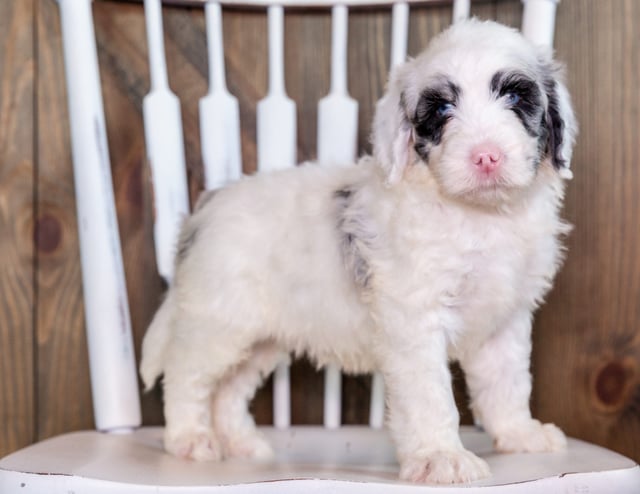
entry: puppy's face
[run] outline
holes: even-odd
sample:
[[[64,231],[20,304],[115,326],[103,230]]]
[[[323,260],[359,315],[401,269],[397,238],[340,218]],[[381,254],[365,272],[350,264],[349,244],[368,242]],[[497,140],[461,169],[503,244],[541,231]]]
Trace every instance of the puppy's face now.
[[[374,148],[378,158],[387,170],[390,184],[402,180],[409,167],[427,167],[444,195],[477,204],[497,204],[516,199],[531,185],[542,166],[551,166],[569,176],[568,166],[575,133],[575,124],[567,91],[557,78],[557,69],[547,53],[535,48],[514,30],[492,22],[468,21],[454,26],[436,38],[422,55],[398,68],[392,76],[388,92],[378,106],[375,123]]]

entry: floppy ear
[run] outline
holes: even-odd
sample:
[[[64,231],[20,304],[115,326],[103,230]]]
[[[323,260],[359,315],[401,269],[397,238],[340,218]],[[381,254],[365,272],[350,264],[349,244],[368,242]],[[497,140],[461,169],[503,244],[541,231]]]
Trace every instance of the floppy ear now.
[[[547,98],[546,118],[547,134],[547,141],[546,152],[553,165],[563,177],[568,179],[572,178],[570,164],[577,131],[577,125],[569,93],[562,79],[562,68],[556,64],[548,62],[544,64],[544,87]]]
[[[401,81],[405,64],[395,69],[391,74],[387,91],[381,100],[377,103],[373,125],[372,143],[374,156],[385,173],[387,185],[393,185],[400,181],[407,166],[415,159],[413,147],[414,143],[413,128],[407,116]]]

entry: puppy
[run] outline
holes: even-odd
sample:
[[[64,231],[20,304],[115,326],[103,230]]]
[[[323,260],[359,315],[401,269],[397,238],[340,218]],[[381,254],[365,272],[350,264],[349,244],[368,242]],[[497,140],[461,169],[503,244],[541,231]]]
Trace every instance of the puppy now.
[[[307,355],[319,366],[335,362],[352,374],[381,370],[386,386],[389,427],[397,447],[401,480],[435,483],[470,482],[490,475],[487,463],[464,448],[458,435],[459,417],[453,398],[448,362],[457,359],[465,372],[475,417],[494,438],[497,451],[556,451],[565,447],[565,437],[557,427],[534,420],[529,411],[532,314],[547,293],[562,259],[561,237],[570,229],[559,217],[576,128],[569,95],[548,52],[530,45],[518,32],[494,22],[460,22],[435,38],[424,53],[396,69],[377,108],[373,133],[374,155],[350,166],[303,165],[295,169],[253,176],[214,193],[207,193],[182,229],[176,259],[175,280],[144,338],[141,373],[147,388],[164,372],[166,449],[177,456],[216,461],[224,457],[268,457],[271,451],[248,413],[248,403],[261,381],[287,354]]]

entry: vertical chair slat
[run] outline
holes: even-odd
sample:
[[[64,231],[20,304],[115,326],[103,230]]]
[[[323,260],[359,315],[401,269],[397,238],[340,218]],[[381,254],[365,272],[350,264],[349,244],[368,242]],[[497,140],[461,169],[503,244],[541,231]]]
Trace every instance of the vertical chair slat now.
[[[268,7],[267,17],[268,15],[268,25],[269,47],[268,55],[269,61],[269,92],[282,93],[285,91],[284,56],[284,8],[280,5],[272,5]]]
[[[216,1],[210,1],[205,4],[205,11],[209,68],[209,91],[199,102],[200,131],[202,155],[204,164],[205,186],[208,190],[224,186],[228,182],[238,179],[241,175],[242,171],[239,106],[237,98],[230,94],[226,86],[224,60],[221,5]]]
[[[357,151],[358,105],[357,101],[349,96],[347,86],[347,52],[348,30],[348,11],[346,6],[339,5],[332,8],[332,40],[331,63],[331,85],[329,94],[320,100],[318,107],[318,160],[323,163],[339,164],[352,163],[355,159]]]
[[[522,23],[522,32],[525,37],[536,44],[552,47],[553,43],[555,26],[555,19],[557,4],[559,0],[522,0],[524,4]]]
[[[205,4],[205,15],[208,63],[209,88],[211,92],[222,89],[227,89],[224,59],[223,29],[221,4],[217,1],[207,1]]]
[[[384,396],[384,382],[382,374],[379,372],[375,372],[372,377],[371,400],[369,420],[369,425],[373,428],[379,429],[383,427],[384,423],[384,413],[385,409]]]
[[[337,5],[332,8],[332,40],[331,63],[331,83],[330,92],[342,94],[347,92],[347,56],[348,34],[348,8],[344,5]]]
[[[391,37],[390,64],[392,69],[405,61],[407,52],[409,12],[409,5],[405,2],[394,3],[392,9],[392,30]],[[371,402],[369,420],[370,426],[374,428],[382,428],[384,421],[384,383],[383,378],[380,372],[375,372],[372,379]]]
[[[459,22],[468,18],[470,14],[470,0],[454,0],[453,7],[453,12],[452,19],[453,23]]]
[[[390,64],[392,68],[405,61],[407,52],[408,29],[409,15],[409,5],[405,2],[393,3],[392,12],[391,54]]]
[[[347,79],[348,9],[343,5],[336,5],[332,9],[331,85],[329,94],[320,100],[318,107],[318,158],[321,163],[336,164],[354,163],[357,151],[358,103],[349,96]],[[330,428],[337,428],[341,422],[341,376],[339,366],[332,364],[325,369],[324,397],[324,426]]]
[[[277,428],[285,428],[289,427],[291,423],[290,386],[290,367],[288,362],[282,362],[277,367],[273,376],[273,408],[274,426]]]
[[[181,221],[189,214],[189,204],[181,114],[179,99],[169,90],[165,58],[162,25],[162,14],[160,0],[145,0],[144,5],[150,63],[151,91],[143,99],[143,111],[147,157],[151,170],[154,195],[155,220],[154,227],[154,242],[159,273],[169,283],[173,280],[174,259]]]
[[[267,96],[258,103],[257,116],[258,167],[260,171],[296,166],[296,105],[285,93],[284,60],[284,15],[283,6],[271,5],[268,9],[269,67],[269,88]],[[274,375],[273,401],[274,411],[274,426],[282,428],[290,425],[290,384],[288,363],[282,363],[277,368]]]
[[[342,378],[339,366],[335,364],[330,364],[325,368],[324,379],[324,396],[323,423],[326,428],[338,428],[341,424],[341,406]]]
[[[269,87],[267,96],[258,103],[257,112],[257,131],[258,167],[260,171],[296,166],[296,109],[295,104],[286,94],[284,84],[284,17],[283,6],[273,5],[268,8],[269,64]]]
[[[129,310],[115,206],[97,58],[94,28],[90,0],[59,0],[71,133],[73,161],[86,323],[94,414],[97,429],[103,431],[123,431],[140,425],[141,417]]]
[[[151,89],[160,89],[168,86],[168,79],[165,55],[164,54],[164,45],[162,27],[162,19],[161,4],[160,0],[144,0],[144,8],[147,36],[149,48],[149,66]]]

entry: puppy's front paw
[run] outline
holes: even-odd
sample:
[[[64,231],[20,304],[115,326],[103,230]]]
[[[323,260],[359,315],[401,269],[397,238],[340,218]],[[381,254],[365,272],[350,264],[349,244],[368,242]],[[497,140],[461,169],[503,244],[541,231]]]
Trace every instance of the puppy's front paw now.
[[[259,433],[252,434],[238,437],[229,437],[224,439],[224,449],[226,458],[242,458],[259,460],[264,461],[274,458],[274,451],[266,439]]]
[[[437,451],[424,455],[418,455],[406,458],[401,464],[400,479],[418,483],[445,484],[470,482],[490,476],[490,469],[486,462],[469,451],[462,449],[447,451]]]
[[[498,451],[507,453],[526,452],[547,452],[560,451],[566,449],[567,443],[564,433],[552,423],[543,424],[533,419],[526,422],[515,425],[496,434],[495,441],[495,447]]]
[[[218,440],[214,432],[209,430],[195,429],[190,430],[170,431],[166,431],[164,442],[166,450],[175,456],[182,458],[200,461],[220,461],[222,458],[221,448]]]

